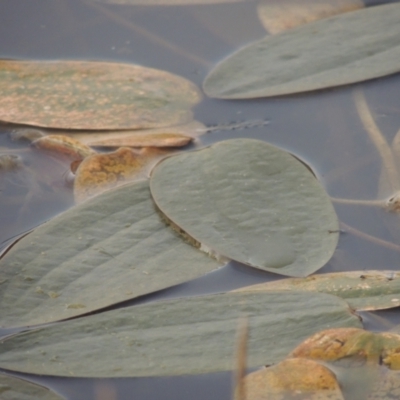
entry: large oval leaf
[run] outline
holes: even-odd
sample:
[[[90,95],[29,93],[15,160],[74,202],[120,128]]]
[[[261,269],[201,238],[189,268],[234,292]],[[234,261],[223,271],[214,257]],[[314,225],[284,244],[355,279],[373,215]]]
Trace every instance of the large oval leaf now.
[[[43,400],[60,400],[64,398],[45,388],[36,384],[20,379],[16,377],[1,375],[0,378],[0,392],[2,400],[34,400],[38,399]]]
[[[220,63],[204,81],[204,90],[211,97],[234,99],[273,96],[319,89],[362,81],[394,73],[400,71],[400,4],[390,4],[351,12],[314,22],[256,42],[240,50]]]
[[[328,327],[361,327],[359,319],[351,313],[346,303],[337,297],[321,293],[278,292],[258,294],[230,293],[164,301],[120,309],[61,323],[15,336],[0,343],[0,367],[12,370],[50,375],[98,377],[147,376],[193,374],[232,370],[234,360],[236,331],[239,317],[244,315],[248,317],[250,333],[248,348],[248,366],[253,367],[277,362],[309,335]]]
[[[139,182],[99,196],[58,216],[21,240],[0,261],[0,325],[6,327],[38,324],[73,317],[195,278],[219,267],[219,263],[185,242],[161,220],[154,207],[147,182]]]
[[[153,170],[150,187],[154,200],[165,215],[188,234],[202,244],[203,249],[209,249],[224,256],[264,270],[291,276],[306,276],[323,266],[332,256],[338,241],[338,222],[332,204],[324,190],[307,167],[288,153],[264,142],[250,139],[236,139],[218,143],[202,150],[178,155],[164,160]]]
[[[55,128],[100,130],[105,129],[134,129],[176,125],[185,122],[191,118],[190,108],[200,100],[200,94],[195,85],[183,78],[167,72],[131,64],[81,61],[22,61],[0,60],[0,120],[9,122]]]
[[[396,271],[379,271],[369,270],[367,271],[354,271],[322,274],[310,276],[306,278],[300,278],[284,279],[276,281],[263,283],[241,288],[235,291],[267,292],[279,290],[314,291],[332,294],[342,298],[354,309],[360,311],[386,309],[400,306],[400,273]]]

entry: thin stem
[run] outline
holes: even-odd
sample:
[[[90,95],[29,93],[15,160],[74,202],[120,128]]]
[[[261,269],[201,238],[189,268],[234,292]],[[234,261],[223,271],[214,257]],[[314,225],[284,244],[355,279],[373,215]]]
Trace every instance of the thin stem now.
[[[376,206],[384,208],[386,207],[386,201],[384,200],[366,200],[348,199],[331,197],[331,201],[336,203],[343,204],[355,205],[372,206],[376,207]]]
[[[382,160],[383,166],[387,175],[390,187],[393,193],[400,189],[400,180],[392,150],[381,132],[375,122],[367,103],[362,89],[355,89],[354,94],[355,104],[361,121],[379,153]]]
[[[238,328],[237,333],[237,344],[236,359],[237,361],[235,378],[234,383],[235,384],[234,393],[235,393],[234,398],[236,400],[246,400],[246,395],[245,378],[247,366],[247,353],[248,331],[248,318],[243,316],[239,320]]]
[[[368,234],[348,225],[340,220],[341,229],[342,228],[346,231],[365,240],[372,242],[377,245],[381,246],[394,251],[400,252],[400,246],[394,243],[380,239],[374,236]]]

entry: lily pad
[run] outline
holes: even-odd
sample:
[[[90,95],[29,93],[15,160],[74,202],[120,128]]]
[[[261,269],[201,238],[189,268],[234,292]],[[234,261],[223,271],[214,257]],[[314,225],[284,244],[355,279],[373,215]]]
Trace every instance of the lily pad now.
[[[38,374],[64,376],[105,377],[151,376],[197,374],[231,370],[233,365],[236,333],[238,318],[244,315],[248,317],[250,336],[248,347],[248,366],[254,367],[277,362],[309,335],[327,327],[361,327],[360,320],[350,310],[344,301],[334,296],[318,293],[277,292],[273,293],[229,293],[163,301],[115,310],[69,321],[14,336],[0,343],[0,368]]]
[[[44,400],[60,400],[65,398],[58,395],[43,387],[15,377],[2,375],[0,377],[0,394],[2,400],[35,400],[39,399]]]
[[[249,139],[233,139],[216,144],[204,149],[167,158],[158,164],[153,171],[150,184],[152,195],[158,207],[170,220],[188,235],[200,243],[204,251],[236,260],[254,267],[284,275],[295,276],[305,276],[319,269],[331,258],[338,241],[338,221],[329,197],[314,176],[306,166],[287,152],[261,141]]]
[[[181,124],[191,119],[190,108],[200,100],[201,96],[196,86],[182,77],[163,71],[132,64],[82,61],[24,61],[0,60],[0,120],[16,123],[55,128],[96,130],[109,129],[133,129],[158,127]]]
[[[362,0],[297,0],[262,0],[257,7],[258,15],[265,29],[272,34],[276,34],[319,19],[325,18],[342,13],[352,11],[358,9],[363,8],[364,4]]]
[[[281,290],[290,290],[315,292],[313,291],[328,293],[342,298],[354,309],[360,311],[386,309],[400,306],[400,273],[396,271],[378,271],[371,270],[367,271],[356,271],[332,273],[313,275],[306,278],[296,278],[286,279],[249,286],[236,290],[239,291],[263,292]]]
[[[289,94],[320,89],[363,81],[395,73],[400,71],[400,4],[396,3],[357,10],[310,23],[275,36],[271,36],[251,44],[238,51],[216,66],[204,81],[204,91],[211,97],[231,99],[251,98]]]
[[[160,219],[151,199],[148,183],[144,181],[105,193],[56,217],[19,241],[0,261],[0,326],[8,327],[39,324],[73,317],[168,287],[198,277],[219,267],[219,263],[185,242]]]

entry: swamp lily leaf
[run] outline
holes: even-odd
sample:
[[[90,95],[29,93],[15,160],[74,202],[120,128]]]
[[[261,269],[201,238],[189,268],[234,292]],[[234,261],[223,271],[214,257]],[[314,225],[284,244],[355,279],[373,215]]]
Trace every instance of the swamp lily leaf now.
[[[190,108],[200,100],[201,96],[196,86],[182,77],[163,71],[132,64],[82,61],[24,61],[0,60],[0,120],[16,123],[55,128],[99,130],[114,129],[131,129],[159,127],[184,123],[191,118]]]
[[[11,376],[1,375],[0,378],[0,398],[3,400],[60,400],[65,398],[58,395],[43,387],[33,383]]]
[[[310,276],[306,278],[293,278],[253,285],[236,290],[239,291],[263,292],[281,290],[289,290],[317,292],[325,292],[342,298],[354,309],[360,311],[386,309],[400,306],[400,273],[396,271],[378,271],[371,270],[367,271],[357,271],[330,273]]]
[[[77,168],[74,183],[74,196],[77,203],[81,202],[113,188],[123,185],[129,182],[141,180],[147,177],[151,169],[159,160],[173,152],[156,148],[144,148],[140,150],[136,150],[126,147],[122,147],[114,152],[108,153],[95,154],[83,160]]]
[[[7,327],[40,324],[76,316],[190,280],[218,268],[220,264],[186,242],[162,221],[153,204],[147,182],[143,181],[103,194],[56,217],[19,241],[0,261],[0,326]]]
[[[359,9],[364,7],[362,0],[272,0],[262,0],[257,7],[259,17],[266,30],[272,34],[276,34],[295,27],[320,19],[329,17],[334,15]]]
[[[261,141],[249,139],[234,139],[218,143],[207,148],[170,157],[159,163],[152,172],[150,185],[153,198],[161,211],[180,229],[200,243],[202,250],[236,260],[257,268],[289,276],[305,276],[319,269],[330,259],[336,247],[338,238],[338,223],[335,212],[329,198],[314,176],[307,167],[287,152]]]
[[[400,3],[372,7],[343,14],[306,24],[278,35],[268,37],[244,47],[217,65],[204,81],[204,91],[211,97],[230,99],[250,98],[281,95],[314,90],[358,82],[391,74],[400,71]]]
[[[0,367],[11,370],[61,376],[106,377],[151,376],[197,374],[231,370],[233,365],[237,322],[240,316],[247,315],[250,332],[248,347],[248,366],[253,367],[280,361],[287,353],[308,336],[326,327],[361,327],[360,320],[350,310],[344,301],[334,296],[318,293],[277,292],[273,293],[229,293],[163,301],[119,309],[65,322],[14,336],[0,343]]]

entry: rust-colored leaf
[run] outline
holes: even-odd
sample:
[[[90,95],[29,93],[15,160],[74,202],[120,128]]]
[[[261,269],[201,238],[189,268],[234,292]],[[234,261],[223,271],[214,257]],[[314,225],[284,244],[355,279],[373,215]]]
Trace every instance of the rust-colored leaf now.
[[[63,135],[48,135],[39,138],[33,141],[32,145],[38,149],[58,154],[65,157],[76,160],[81,160],[88,156],[97,153],[93,149],[77,140]]]
[[[184,123],[192,118],[191,107],[199,101],[201,96],[196,86],[182,77],[163,71],[132,64],[82,61],[26,61],[0,60],[0,120],[29,125],[67,129],[83,129],[88,130],[133,129],[169,126]]]
[[[251,373],[244,378],[245,382],[245,397],[241,399],[236,395],[236,400],[285,400],[289,399],[304,400],[343,400],[340,388],[334,373],[324,366],[315,361],[301,358],[288,358],[273,366]]]
[[[76,175],[74,183],[74,194],[76,202],[81,202],[105,191],[122,185],[128,182],[135,180],[143,179],[157,161],[171,153],[165,150],[154,148],[144,148],[139,151],[126,147],[122,147],[112,153],[96,154],[88,157],[81,162],[76,171]]]
[[[355,10],[364,7],[362,0],[272,0],[264,0],[258,4],[258,14],[260,19],[266,30],[272,34],[276,34],[316,20],[329,17],[338,14]]]

